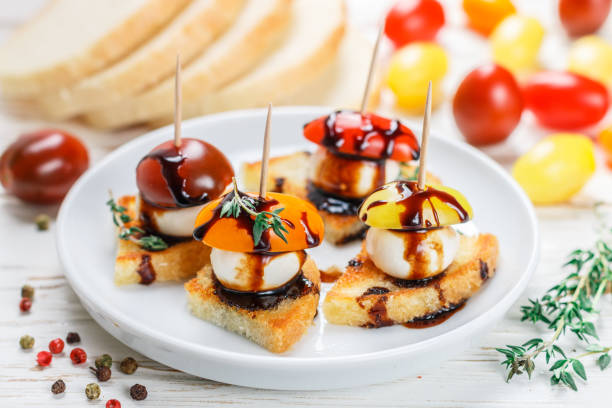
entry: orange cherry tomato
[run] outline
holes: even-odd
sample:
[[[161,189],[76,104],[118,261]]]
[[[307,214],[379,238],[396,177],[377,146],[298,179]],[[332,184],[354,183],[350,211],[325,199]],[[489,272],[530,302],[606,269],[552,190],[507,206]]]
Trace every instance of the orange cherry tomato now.
[[[612,0],[559,0],[559,14],[562,24],[570,36],[580,36],[596,32],[604,23],[610,11]]]
[[[291,195],[271,192],[266,194],[268,205],[256,207],[258,212],[263,211],[271,212],[282,209],[278,214],[281,219],[286,230],[284,234],[287,243],[270,228],[266,230],[260,243],[256,247],[253,232],[253,225],[254,217],[248,214],[243,210],[237,219],[232,216],[220,217],[221,210],[226,202],[234,196],[232,192],[209,203],[201,210],[196,219],[194,236],[203,241],[206,245],[219,249],[236,252],[283,252],[296,251],[317,246],[322,242],[324,235],[324,229],[323,222],[315,207],[306,201]],[[256,200],[258,195],[253,193],[245,193]]]
[[[445,18],[443,9],[440,3],[435,0],[402,0],[397,2],[389,12],[386,18],[385,31],[386,35],[398,48],[415,41],[430,41],[434,39],[438,32],[445,22]]]
[[[601,131],[598,136],[597,139],[598,144],[600,145],[605,155],[606,163],[609,168],[612,169],[612,125],[611,125]]]
[[[467,16],[470,27],[484,35],[488,36],[492,32],[496,25],[506,17],[517,12],[511,0],[463,0],[463,8]]]

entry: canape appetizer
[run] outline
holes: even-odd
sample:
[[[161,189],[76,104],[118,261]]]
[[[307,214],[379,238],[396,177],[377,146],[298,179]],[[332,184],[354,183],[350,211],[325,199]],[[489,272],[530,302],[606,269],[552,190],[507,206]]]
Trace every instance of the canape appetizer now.
[[[178,147],[174,140],[163,143],[156,147],[139,162],[136,171],[136,177],[139,195],[120,197],[116,204],[112,199],[108,202],[113,212],[113,218],[119,229],[118,250],[115,267],[115,284],[120,285],[135,283],[149,284],[155,281],[170,281],[190,278],[209,261],[210,249],[193,239],[193,225],[198,213],[206,203],[219,197],[230,183],[234,173],[229,160],[214,146],[198,139],[182,138]]]
[[[300,339],[312,322],[316,314],[319,297],[320,283],[319,272],[314,262],[304,250],[319,245],[324,235],[323,221],[311,204],[294,196],[277,193],[268,193],[263,197],[255,193],[244,193],[239,191],[235,182],[232,191],[206,205],[199,214],[195,224],[194,237],[211,248],[211,264],[204,267],[195,278],[185,284],[190,309],[195,316],[241,335],[273,352],[284,352]]]
[[[418,141],[411,130],[400,122],[369,113],[344,110],[316,119],[304,125],[304,137],[320,146],[313,154],[301,153],[270,159],[269,183],[275,186],[276,191],[289,192],[307,199],[317,207],[325,223],[327,240],[335,244],[341,244],[357,238],[361,238],[367,226],[358,220],[357,211],[364,198],[375,189],[402,176],[409,176],[416,166],[406,164],[419,158]],[[255,182],[259,167],[258,163],[246,164],[243,168],[247,186],[252,186]]]
[[[462,193],[447,187],[426,185],[421,189],[416,181],[396,181],[379,188],[364,201],[359,212],[360,218],[370,226],[360,252],[328,293],[322,306],[325,316],[329,323],[374,328],[398,324],[404,324],[410,327],[422,327],[441,322],[479,290],[483,283],[494,275],[498,254],[498,244],[495,236],[488,234],[469,236],[458,233],[452,226],[472,219],[472,209]]]

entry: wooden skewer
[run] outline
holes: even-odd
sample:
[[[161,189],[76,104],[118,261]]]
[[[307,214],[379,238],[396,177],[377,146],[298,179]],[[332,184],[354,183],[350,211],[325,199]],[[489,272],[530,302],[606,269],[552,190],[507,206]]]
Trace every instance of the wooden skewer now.
[[[270,129],[271,119],[272,105],[271,102],[268,107],[264,136],[264,140],[262,156],[261,164],[260,183],[259,196],[264,197],[267,190],[268,173],[269,161],[270,139]]]
[[[371,85],[375,64],[377,59],[378,53],[380,46],[382,35],[385,26],[384,21],[380,25],[371,58],[369,69],[364,92],[362,99],[361,108],[360,110],[362,114],[365,112],[369,98],[370,91]]]
[[[180,54],[177,54],[176,62],[175,81],[175,93],[174,120],[174,143],[177,148],[181,146],[181,133],[182,111],[182,96],[181,69],[181,65]]]
[[[432,95],[432,82],[430,79],[428,86],[425,110],[422,128],[422,132],[420,153],[420,157],[418,173],[418,187],[421,191],[424,189],[426,176],[426,163],[427,151],[429,132],[429,125],[431,113]]]

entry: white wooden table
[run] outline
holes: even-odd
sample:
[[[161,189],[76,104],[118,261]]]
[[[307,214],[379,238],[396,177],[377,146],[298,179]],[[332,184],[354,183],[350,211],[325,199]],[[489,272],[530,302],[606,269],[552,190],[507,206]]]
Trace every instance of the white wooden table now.
[[[46,212],[53,215],[57,208],[38,208],[24,204],[0,191],[0,407],[67,407],[104,406],[104,400],[118,398],[124,407],[139,406],[175,407],[192,406],[344,406],[348,407],[387,406],[443,407],[590,406],[609,404],[612,369],[601,373],[592,360],[585,361],[589,377],[588,385],[579,380],[580,393],[560,387],[549,387],[547,374],[540,364],[531,383],[524,377],[515,378],[511,384],[505,384],[499,355],[493,348],[509,344],[518,344],[537,335],[550,336],[542,327],[533,327],[519,321],[519,306],[529,297],[537,297],[562,276],[561,266],[567,254],[575,248],[588,246],[594,240],[596,220],[592,208],[594,201],[612,202],[612,179],[603,166],[582,193],[569,204],[537,209],[542,241],[541,263],[527,291],[495,329],[458,357],[439,366],[434,366],[417,376],[362,388],[316,392],[291,392],[258,390],[232,386],[194,377],[161,365],[124,346],[101,329],[84,310],[65,279],[55,251],[54,224],[47,232],[37,232],[32,220],[38,213]],[[83,391],[86,384],[95,380],[85,367],[74,368],[68,357],[55,358],[51,367],[42,370],[36,366],[35,355],[53,338],[64,337],[69,330],[80,333],[83,347],[91,358],[107,352],[117,359],[133,355],[142,366],[133,376],[127,376],[115,369],[111,380],[103,385],[102,399],[87,403]],[[466,70],[486,59],[486,44],[460,29],[459,0],[444,1],[452,24],[441,37],[451,56],[452,68],[447,84],[450,94]],[[486,151],[505,165],[543,134],[527,117],[510,142]],[[89,147],[95,162],[116,146],[139,131],[103,135],[74,124],[61,124],[82,137]],[[0,12],[0,36],[4,35],[33,12],[45,0],[22,0],[3,3]],[[20,133],[51,124],[24,118],[14,118],[0,111],[0,150]],[[521,9],[539,16],[552,31],[557,30],[553,1],[516,1]],[[376,13],[363,13],[367,7],[383,8],[367,0],[351,0],[351,20],[371,31],[376,21]],[[458,137],[447,103],[434,114],[433,127],[449,137]],[[607,306],[609,296],[605,299],[598,330],[603,344],[612,344],[612,308]],[[19,311],[20,288],[26,282],[37,288],[31,313],[23,315]],[[135,383],[146,384],[150,395],[145,402],[135,403],[129,396],[129,387]],[[551,67],[560,67],[562,63],[554,49],[565,41],[560,44],[548,44],[542,55]],[[25,333],[37,338],[34,350],[23,352],[17,341]],[[51,384],[60,377],[67,383],[66,393],[58,398],[50,393]],[[466,45],[478,40],[481,46]],[[605,34],[611,38],[609,23]],[[369,375],[366,366],[362,375]]]

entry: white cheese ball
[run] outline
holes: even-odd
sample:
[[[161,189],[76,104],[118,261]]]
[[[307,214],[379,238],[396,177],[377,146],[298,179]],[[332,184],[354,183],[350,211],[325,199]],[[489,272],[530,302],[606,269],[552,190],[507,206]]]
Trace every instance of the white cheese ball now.
[[[191,207],[172,209],[166,209],[152,206],[144,202],[139,194],[136,203],[138,214],[144,213],[150,220],[150,227],[161,234],[178,237],[190,237],[193,235],[194,225],[198,214],[205,204]]]

